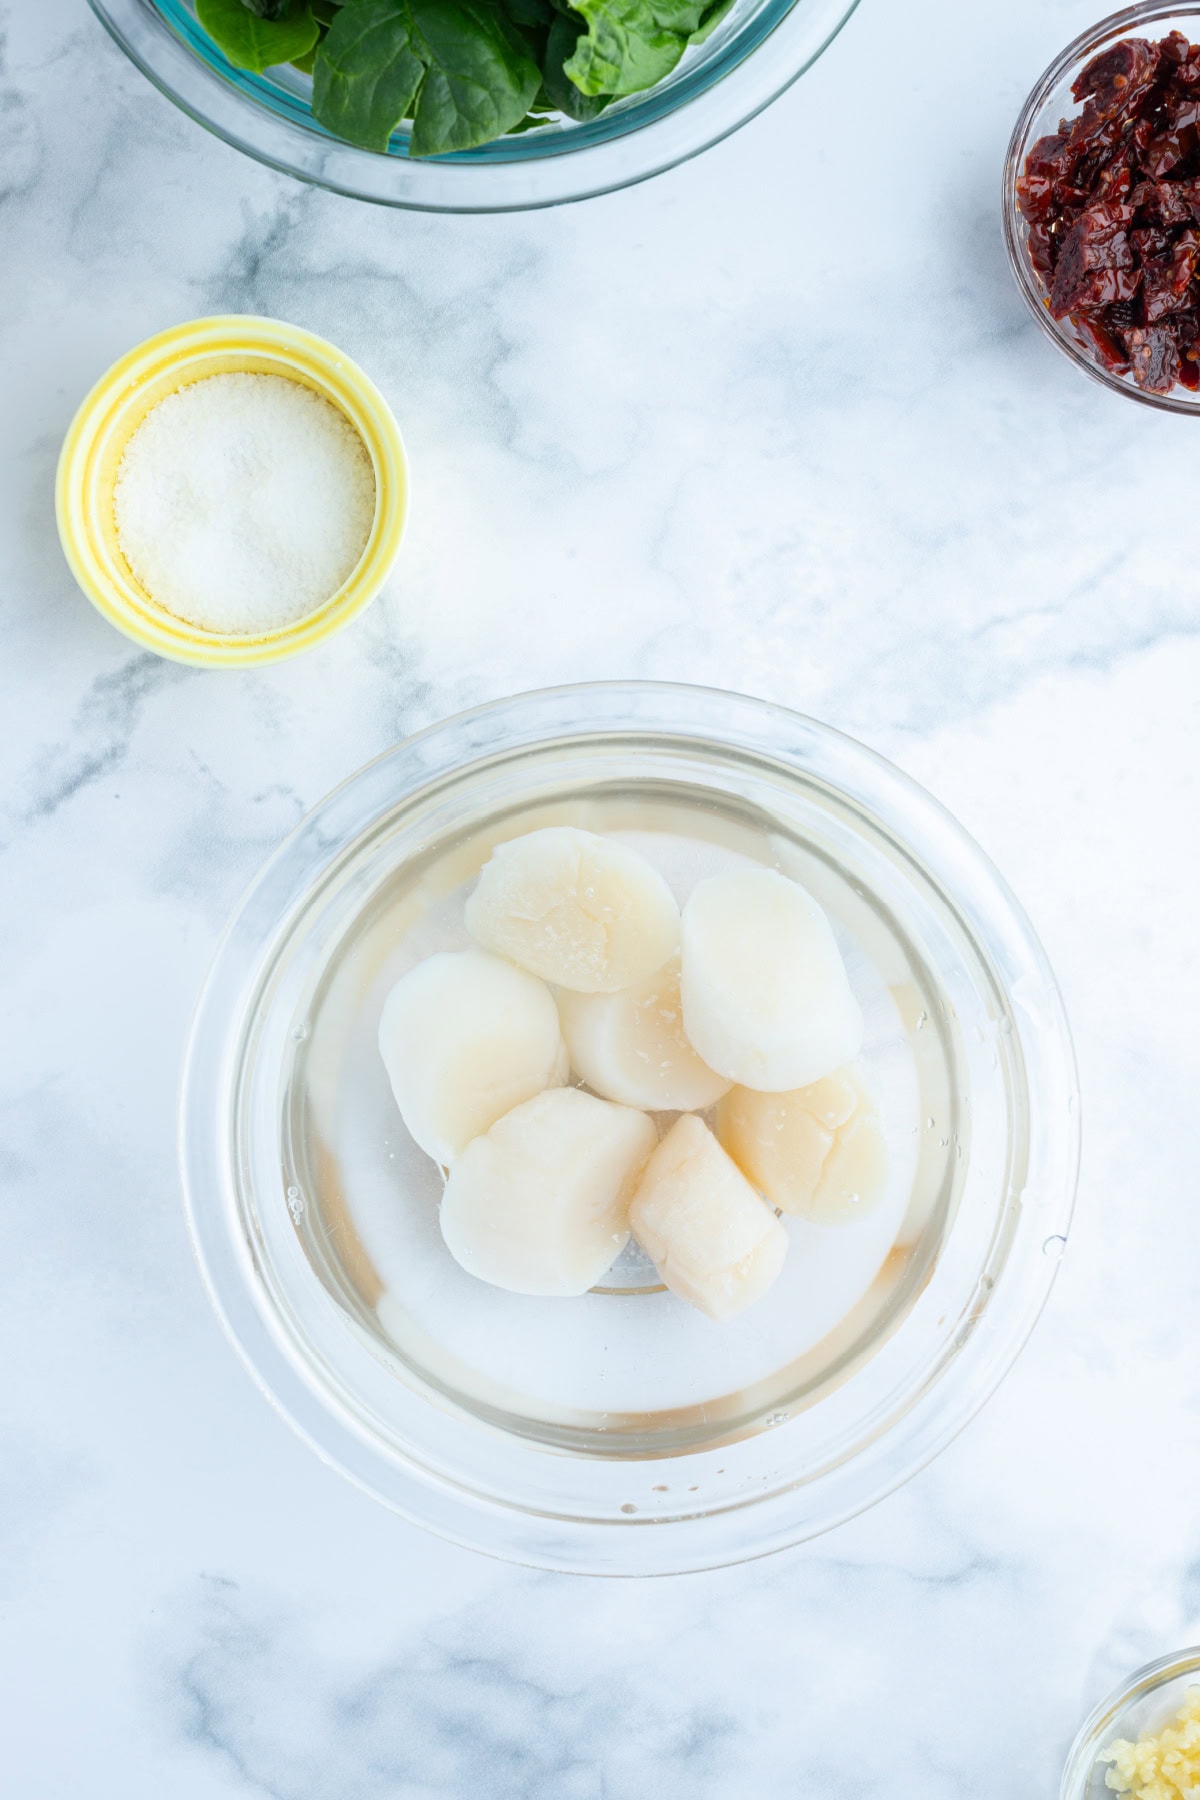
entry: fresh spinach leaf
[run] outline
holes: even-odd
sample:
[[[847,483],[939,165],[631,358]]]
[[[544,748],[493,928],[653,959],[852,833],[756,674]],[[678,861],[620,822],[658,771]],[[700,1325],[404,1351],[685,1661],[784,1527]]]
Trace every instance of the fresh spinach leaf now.
[[[527,22],[514,16],[514,7],[504,0],[503,21],[508,32],[528,53],[534,63],[540,70],[543,64],[550,21],[553,17],[553,13],[544,21]],[[518,9],[529,15],[532,11],[531,7],[520,5]]]
[[[523,28],[543,31],[548,28],[556,16],[556,10],[549,0],[503,0],[505,12],[514,23]]]
[[[385,151],[395,126],[411,113],[426,67],[413,47],[407,24],[395,0],[350,0],[331,24],[315,65],[312,110],[317,120],[339,136],[368,149]]]
[[[704,16],[713,9],[701,0],[573,0],[587,27],[565,67],[566,76],[586,95],[622,95],[642,91],[661,80],[674,69],[695,34],[703,29]]]
[[[565,65],[574,55],[579,39],[587,30],[584,20],[577,15],[556,13],[549,30],[542,65],[543,82],[546,94],[554,107],[578,122],[584,122],[597,116],[609,102],[608,94],[584,94],[567,73]]]
[[[197,19],[232,64],[256,72],[302,57],[316,45],[319,27],[307,0],[285,0],[277,14],[271,17],[257,14],[240,0],[197,0]]]
[[[524,119],[540,85],[540,73],[520,33],[489,0],[349,0],[339,10],[318,53],[314,73],[313,112],[318,121],[341,137],[372,150],[385,151],[392,131],[405,117],[413,120],[409,152],[418,157],[471,148],[504,134]]]
[[[319,39],[306,53],[292,59],[292,66],[301,73],[311,75],[313,71],[320,41]]]
[[[714,0],[703,13],[699,27],[690,35],[689,44],[696,45],[703,43],[732,9],[736,0]]]
[[[434,59],[419,98],[412,139],[413,155],[435,154],[442,149],[468,149],[503,134],[526,115],[541,85],[540,71],[525,39],[492,0],[409,0]]]

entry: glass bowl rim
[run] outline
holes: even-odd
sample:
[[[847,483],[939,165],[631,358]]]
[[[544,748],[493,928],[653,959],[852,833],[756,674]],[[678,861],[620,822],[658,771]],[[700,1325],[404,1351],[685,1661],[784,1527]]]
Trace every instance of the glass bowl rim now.
[[[775,8],[767,29],[748,43],[743,53],[704,85],[664,105],[663,96],[688,83],[689,62],[631,101],[651,108],[645,119],[630,123],[637,105],[612,116],[626,121],[617,134],[567,149],[560,140],[557,148],[511,160],[476,160],[480,151],[418,161],[367,152],[264,106],[237,78],[228,78],[184,41],[153,0],[88,0],[91,10],[124,53],[154,87],[194,121],[237,150],[293,178],[350,197],[405,210],[469,214],[529,210],[588,199],[641,182],[694,157],[732,133],[771,104],[820,58],[856,10],[861,0],[760,0],[743,25],[744,30]],[[384,191],[367,180],[381,166],[400,172],[401,191]],[[287,145],[323,147],[322,167],[305,166],[301,147],[288,154]],[[219,96],[227,100],[231,118],[220,117]],[[147,33],[159,48],[152,57],[145,49]],[[760,58],[769,43],[775,47],[774,58]]]
[[[1157,410],[1192,416],[1200,414],[1200,391],[1185,398],[1176,390],[1164,395],[1150,393],[1099,365],[1073,340],[1051,316],[1045,303],[1045,291],[1036,278],[1023,239],[1016,185],[1031,144],[1032,127],[1050,95],[1075,66],[1088,60],[1109,37],[1120,36],[1138,26],[1172,18],[1194,18],[1200,21],[1200,5],[1171,5],[1168,0],[1138,0],[1137,4],[1112,13],[1077,35],[1043,71],[1023,104],[1008,144],[1002,176],[1002,216],[1005,245],[1011,270],[1022,297],[1043,330],[1061,353],[1083,372],[1110,391]]]
[[[1055,979],[1031,924],[994,865],[943,806],[893,764],[850,737],[783,707],[719,689],[627,680],[542,689],[486,704],[437,722],[371,759],[311,809],[262,867],[227,923],[199,999],[186,1054],[180,1098],[180,1171],[192,1243],[212,1305],[260,1390],[321,1458],[400,1515],[455,1542],[511,1560],[562,1571],[635,1575],[675,1573],[750,1560],[817,1535],[869,1507],[919,1472],[968,1423],[1007,1373],[1041,1313],[1059,1266],[1073,1211],[1079,1152],[1078,1080],[1070,1031]],[[222,1160],[208,1140],[220,1118],[234,1043],[244,1031],[256,953],[285,930],[291,907],[278,914],[261,942],[252,917],[257,901],[301,857],[304,893],[380,814],[378,805],[363,811],[361,790],[414,748],[496,720],[512,728],[498,754],[607,735],[648,735],[735,750],[751,741],[800,773],[826,783],[892,829],[976,945],[1004,995],[1036,993],[1051,1028],[1022,1041],[1029,1115],[1026,1193],[1037,1197],[1037,1210],[1023,1206],[1013,1234],[1026,1222],[1021,1250],[972,1316],[966,1335],[925,1363],[903,1406],[850,1455],[809,1482],[669,1521],[568,1518],[520,1510],[499,1499],[460,1495],[367,1437],[309,1378],[263,1310],[263,1286],[237,1247],[237,1207],[220,1191]],[[421,792],[420,781],[390,794],[394,805]],[[461,771],[496,751],[446,765]],[[943,852],[930,868],[926,837]],[[332,824],[359,797],[359,814]],[[541,729],[548,708],[557,729]]]
[[[1136,1670],[1124,1681],[1116,1685],[1093,1707],[1080,1728],[1069,1751],[1061,1783],[1059,1800],[1084,1800],[1101,1751],[1114,1735],[1119,1735],[1119,1720],[1132,1704],[1176,1680],[1194,1674],[1200,1682],[1200,1645],[1195,1645],[1151,1660]]]

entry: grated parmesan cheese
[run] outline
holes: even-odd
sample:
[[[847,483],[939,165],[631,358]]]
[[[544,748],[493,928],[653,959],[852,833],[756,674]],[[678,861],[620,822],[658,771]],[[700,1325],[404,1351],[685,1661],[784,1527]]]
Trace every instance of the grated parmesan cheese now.
[[[342,586],[361,556],[372,526],[376,499],[373,467],[362,440],[341,412],[321,395],[283,376],[234,373],[207,377],[165,398],[144,419],[126,446],[113,491],[118,544],[140,584],[158,606],[196,627],[225,635],[257,635],[290,625],[316,610]]]

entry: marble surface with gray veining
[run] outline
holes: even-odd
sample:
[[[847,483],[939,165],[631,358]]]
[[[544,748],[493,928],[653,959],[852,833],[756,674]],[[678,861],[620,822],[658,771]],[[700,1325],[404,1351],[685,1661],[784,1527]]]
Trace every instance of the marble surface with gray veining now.
[[[1049,57],[1099,10],[1084,0],[868,0],[818,66],[764,116],[692,164],[627,193],[540,215],[458,219],[387,213],[302,188],[215,142],[150,89],[77,0],[0,0],[0,1785],[7,1800],[743,1800],[1002,1800],[1054,1796],[1067,1741],[1097,1694],[1140,1660],[1200,1637],[1200,1071],[1197,927],[1200,610],[1194,529],[1200,430],[1104,393],[1057,356],[1024,313],[1003,259],[998,168],[1019,102]],[[1086,1142],[1077,1222],[1058,1285],[1030,1345],[993,1402],[932,1468],[870,1514],[806,1548],[739,1569],[654,1583],[606,1583],[511,1569],[419,1534],[325,1469],[261,1399],[211,1316],[185,1240],[175,1168],[174,1095],[191,1006],[225,916],[261,861],[321,794],[398,736],[476,701],[558,681],[633,674],[730,686],[795,706],[859,736],[934,790],[995,857],[1034,918],[1063,984],[1081,1056]],[[324,650],[265,672],[207,674],[139,654],[74,589],[54,537],[52,468],[73,407],[106,365],[141,337],[185,318],[227,309],[278,314],[331,336],[369,368],[402,420],[417,477],[411,531],[387,597]]]

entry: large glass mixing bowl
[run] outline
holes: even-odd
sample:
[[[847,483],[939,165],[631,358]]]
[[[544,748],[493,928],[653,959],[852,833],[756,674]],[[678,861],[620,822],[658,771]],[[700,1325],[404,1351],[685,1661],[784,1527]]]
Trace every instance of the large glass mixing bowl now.
[[[288,67],[258,75],[234,68],[195,22],[194,0],[89,0],[93,10],[134,63],[168,98],[225,141],[283,172],[353,197],[411,209],[456,212],[494,212],[540,207],[593,196],[635,183],[682,162],[731,133],[770,103],[814,63],[855,8],[859,0],[739,0],[705,43],[690,50],[675,71],[651,90],[616,102],[588,124],[559,118],[537,129],[504,137],[474,150],[432,159],[409,159],[407,128],[394,133],[387,155],[370,153],[338,140],[314,122],[310,107],[311,81]]]
[[[809,720],[744,697],[637,682],[527,694],[451,720],[397,746],[336,789],[276,852],[232,919],[198,1007],[181,1105],[183,1172],[195,1242],[217,1308],[260,1385],[313,1447],[371,1493],[426,1528],[489,1552],[555,1568],[636,1575],[723,1565],[820,1533],[894,1489],[948,1443],[1008,1370],[1047,1296],[1066,1237],[1076,1179],[1078,1124],[1073,1051],[1055,983],[1027,920],[982,852],[929,796],[862,746]],[[767,1299],[719,1327],[661,1288],[651,1267],[628,1252],[597,1290],[577,1300],[526,1299],[475,1282],[450,1259],[437,1228],[441,1173],[406,1137],[374,1044],[383,999],[397,975],[432,950],[463,942],[462,898],[496,842],[553,821],[604,827],[657,852],[682,896],[701,873],[751,860],[802,880],[830,914],[867,1022],[866,1056],[878,1084],[893,1176],[880,1212],[836,1229],[792,1220],[788,1264]]]

